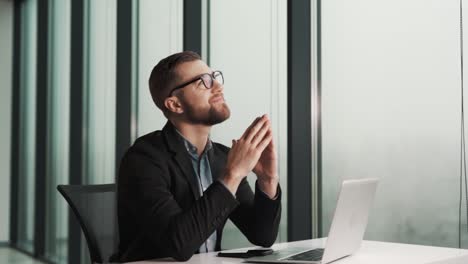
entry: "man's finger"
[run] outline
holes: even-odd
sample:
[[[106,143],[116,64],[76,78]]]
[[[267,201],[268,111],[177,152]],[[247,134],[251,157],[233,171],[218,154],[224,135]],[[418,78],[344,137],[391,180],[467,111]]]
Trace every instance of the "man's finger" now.
[[[245,138],[254,125],[259,121],[261,117],[258,117],[254,119],[254,120],[248,127],[244,132],[241,138]]]
[[[260,129],[254,136],[252,139],[252,142],[251,142],[253,146],[257,146],[271,129],[270,128],[270,124],[269,120],[266,120],[266,122],[264,122],[262,127]]]
[[[269,131],[262,140],[257,147],[260,152],[263,152],[268,145],[269,145],[273,138],[273,134]]]
[[[275,148],[274,137],[273,137],[270,143],[267,147],[270,147],[274,149]],[[273,136],[273,132],[270,124],[269,134],[270,132]]]
[[[246,133],[245,140],[248,142],[252,142],[253,138],[263,126],[266,121],[267,123],[268,119],[265,114],[264,116],[262,116],[255,125],[251,128],[247,134]]]

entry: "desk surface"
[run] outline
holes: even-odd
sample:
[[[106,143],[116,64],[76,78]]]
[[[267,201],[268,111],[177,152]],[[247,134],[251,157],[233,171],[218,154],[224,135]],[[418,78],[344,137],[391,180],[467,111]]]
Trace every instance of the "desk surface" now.
[[[462,249],[447,248],[416,245],[393,243],[370,241],[363,241],[361,248],[358,252],[353,255],[334,262],[332,264],[412,264],[421,264],[425,263],[432,264],[468,264],[468,250]],[[243,259],[225,258],[216,257],[217,252],[208,253],[196,254],[187,262],[180,262],[180,263],[199,264],[229,264],[242,263]],[[302,247],[308,247],[312,248],[321,247],[325,244],[326,238],[276,244],[271,248],[276,249],[280,249],[297,246]],[[179,263],[170,259],[159,260],[132,262],[136,264]]]

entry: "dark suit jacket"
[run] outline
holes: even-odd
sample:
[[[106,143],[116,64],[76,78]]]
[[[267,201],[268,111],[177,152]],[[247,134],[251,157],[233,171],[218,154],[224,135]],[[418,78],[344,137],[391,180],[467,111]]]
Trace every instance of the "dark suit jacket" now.
[[[279,187],[277,200],[271,200],[257,188],[254,194],[245,178],[241,183],[235,196],[216,179],[223,174],[229,148],[214,142],[213,147],[208,153],[214,183],[201,195],[191,161],[182,141],[172,124],[168,122],[162,131],[156,131],[139,138],[127,152],[121,162],[118,180],[118,214],[120,241],[118,257],[120,261],[130,261],[166,257],[172,257],[177,260],[188,260],[215,230],[217,234],[216,250],[220,250],[223,227],[229,217],[250,242],[256,245],[268,247],[274,243],[278,230],[281,212],[281,191]]]

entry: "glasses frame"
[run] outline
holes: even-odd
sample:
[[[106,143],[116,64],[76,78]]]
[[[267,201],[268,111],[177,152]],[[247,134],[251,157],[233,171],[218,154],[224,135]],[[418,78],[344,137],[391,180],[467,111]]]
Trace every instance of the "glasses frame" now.
[[[222,86],[224,83],[224,77],[222,72],[218,70],[217,70],[210,73],[204,73],[197,76],[192,79],[177,86],[170,91],[168,97],[172,96],[172,93],[176,90],[183,88],[188,85],[196,81],[201,80],[206,89],[211,89],[213,86],[214,81],[217,81],[215,74],[219,73],[221,75],[222,81]],[[207,87],[204,80],[202,78],[203,76],[207,76],[206,75],[210,76],[212,82],[210,87]]]

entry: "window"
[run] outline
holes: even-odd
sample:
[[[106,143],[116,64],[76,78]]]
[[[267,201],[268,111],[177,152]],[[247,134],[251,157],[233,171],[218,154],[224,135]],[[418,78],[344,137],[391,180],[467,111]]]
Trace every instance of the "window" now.
[[[47,259],[60,263],[64,263],[68,261],[68,250],[67,246],[68,234],[68,205],[56,189],[57,184],[67,184],[69,180],[68,168],[69,160],[69,150],[70,82],[70,8],[71,4],[69,0],[51,0],[49,4],[49,46],[48,50],[49,58],[49,70],[48,113],[47,136],[48,136],[47,157],[47,169],[48,181],[46,181],[46,240],[45,255]]]
[[[283,191],[282,202],[282,216],[278,241],[286,241],[287,213],[287,145],[287,42],[286,1],[278,0],[246,1],[248,0],[236,1],[220,0],[210,1],[209,26],[209,66],[214,69],[222,70],[225,78],[224,92],[226,100],[231,110],[231,117],[223,123],[214,127],[212,133],[213,140],[231,147],[231,140],[239,138],[254,119],[259,115],[268,114],[272,122],[274,137],[277,146],[280,183]],[[237,248],[250,245],[238,229],[229,221],[224,230],[222,248]],[[256,177],[252,174],[248,177],[251,187],[255,188]],[[240,20],[238,14],[243,14]]]
[[[346,178],[379,177],[380,181],[366,234],[366,239],[453,247],[458,247],[458,218],[460,150],[460,86],[459,9],[458,2],[396,1],[389,2],[364,0],[355,2],[331,1],[322,1],[322,84],[323,216],[323,236],[327,234],[335,205],[340,181]],[[462,210],[462,247],[468,247],[468,234],[466,230],[466,211]],[[464,199],[462,209],[466,206]]]
[[[85,15],[87,18],[87,28],[85,54],[87,62],[85,65],[85,85],[87,96],[86,106],[84,106],[85,126],[87,130],[88,139],[85,154],[86,166],[84,183],[89,184],[93,184],[110,183],[115,181],[115,135],[116,67],[116,0],[101,0],[99,1],[87,1],[85,6],[87,11]]]
[[[137,97],[138,103],[137,110],[138,120],[137,135],[138,137],[153,131],[162,129],[166,122],[166,118],[153,102],[149,89],[148,82],[150,74],[154,66],[162,59],[171,54],[182,51],[182,44],[183,37],[182,33],[183,27],[182,19],[183,5],[183,1],[179,0],[163,0],[157,1],[143,0],[138,2],[138,26],[138,74]]]
[[[36,124],[35,120],[36,106],[36,40],[37,28],[36,24],[37,16],[37,4],[36,0],[22,1],[20,5],[21,20],[22,26],[21,30],[20,81],[20,104],[19,129],[20,133],[19,138],[19,159],[18,200],[18,246],[21,249],[31,253],[34,251],[34,219],[35,211],[34,207],[35,195],[35,138]]]

